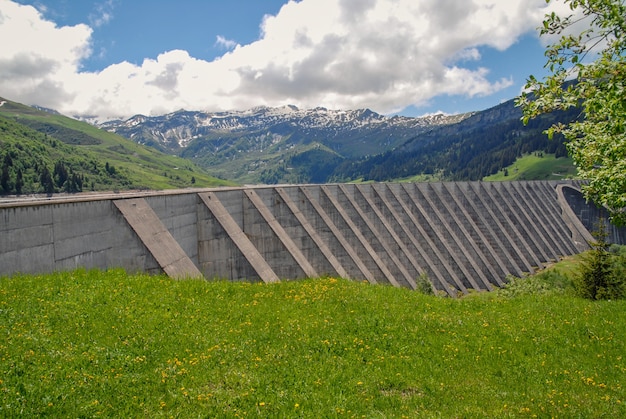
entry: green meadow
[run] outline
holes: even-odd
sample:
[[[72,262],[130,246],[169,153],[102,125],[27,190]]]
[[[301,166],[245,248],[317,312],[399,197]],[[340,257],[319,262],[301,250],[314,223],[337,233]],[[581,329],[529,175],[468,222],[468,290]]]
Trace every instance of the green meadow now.
[[[455,299],[424,295],[413,291],[330,278],[271,284],[191,280],[175,281],[162,276],[130,275],[121,270],[81,271],[0,279],[0,417],[174,417],[179,418],[242,417],[475,418],[490,417],[626,417],[626,301],[590,301],[577,298],[562,287],[530,280],[516,292],[481,293]]]
[[[555,154],[545,154],[541,153],[540,155],[536,154],[530,154],[520,157],[511,165],[495,174],[485,177],[483,181],[501,181],[524,180],[557,180],[571,178],[575,178],[577,174],[573,161],[570,157],[565,157],[555,158]]]

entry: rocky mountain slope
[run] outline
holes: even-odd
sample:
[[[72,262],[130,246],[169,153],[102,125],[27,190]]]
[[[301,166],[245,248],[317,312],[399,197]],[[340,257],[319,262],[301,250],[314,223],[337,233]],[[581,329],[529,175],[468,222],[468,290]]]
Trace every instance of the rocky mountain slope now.
[[[152,117],[137,115],[125,120],[110,121],[99,125],[104,129],[119,134],[136,142],[187,158],[206,168],[219,177],[245,183],[308,182],[325,182],[331,169],[344,160],[357,159],[394,149],[410,139],[435,127],[455,124],[467,118],[473,114],[463,114],[451,116],[437,115],[420,118],[413,118],[397,116],[387,117],[366,109],[350,111],[330,110],[323,108],[303,110],[292,105],[278,108],[259,107],[245,111],[221,112],[201,112],[181,111],[161,116]]]

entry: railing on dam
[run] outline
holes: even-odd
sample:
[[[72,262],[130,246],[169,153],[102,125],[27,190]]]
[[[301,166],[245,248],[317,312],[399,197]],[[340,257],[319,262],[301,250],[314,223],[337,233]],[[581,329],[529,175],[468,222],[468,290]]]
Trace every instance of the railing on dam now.
[[[297,185],[244,187],[76,197],[72,199],[0,203],[0,275],[48,272],[82,267],[105,269],[120,266],[128,271],[163,272],[175,278],[198,277],[269,282],[330,275],[416,289],[418,278],[428,278],[434,290],[454,295],[472,290],[489,290],[501,285],[508,274],[523,275],[558,259],[588,249],[590,225],[603,216],[602,212],[586,203],[579,191],[579,181],[487,182]],[[626,236],[623,230],[611,229],[612,241],[623,244]]]

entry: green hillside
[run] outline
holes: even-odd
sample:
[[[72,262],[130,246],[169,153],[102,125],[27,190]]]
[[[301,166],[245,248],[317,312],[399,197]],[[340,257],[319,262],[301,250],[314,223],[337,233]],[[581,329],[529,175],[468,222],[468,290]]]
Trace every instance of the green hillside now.
[[[574,178],[577,174],[576,169],[570,157],[562,157],[556,158],[554,154],[533,153],[525,155],[519,158],[512,164],[506,167],[495,174],[483,178],[484,181],[500,181],[523,180],[554,180],[570,178]]]
[[[75,192],[96,190],[163,189],[193,187],[209,187],[231,184],[225,181],[214,178],[188,160],[164,154],[154,149],[142,146],[117,135],[64,116],[45,112],[0,98],[4,103],[0,108],[0,194],[30,193]]]
[[[494,293],[476,293],[460,299],[441,298],[397,288],[331,278],[270,284],[191,280],[178,282],[162,276],[128,275],[118,269],[0,278],[0,417],[68,417],[225,418],[248,417],[287,418],[551,418],[617,418],[626,416],[626,300],[593,301],[572,297],[561,273],[512,281],[513,286]]]

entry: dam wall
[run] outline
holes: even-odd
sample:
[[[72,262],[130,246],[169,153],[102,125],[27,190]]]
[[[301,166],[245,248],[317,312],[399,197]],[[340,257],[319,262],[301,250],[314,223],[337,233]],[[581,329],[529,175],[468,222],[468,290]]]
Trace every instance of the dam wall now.
[[[130,272],[165,273],[174,278],[199,277],[237,281],[257,281],[272,282],[330,275],[412,289],[416,289],[420,279],[427,278],[433,289],[453,296],[473,290],[489,290],[502,285],[508,274],[519,276],[539,269],[551,262],[588,249],[592,226],[607,215],[584,201],[577,181],[521,181],[517,182],[489,182],[400,183],[261,186],[78,196],[62,199],[51,198],[31,201],[0,202],[0,276],[10,276],[19,273],[35,274],[79,268],[123,268]],[[625,230],[610,226],[611,242],[626,244]]]

